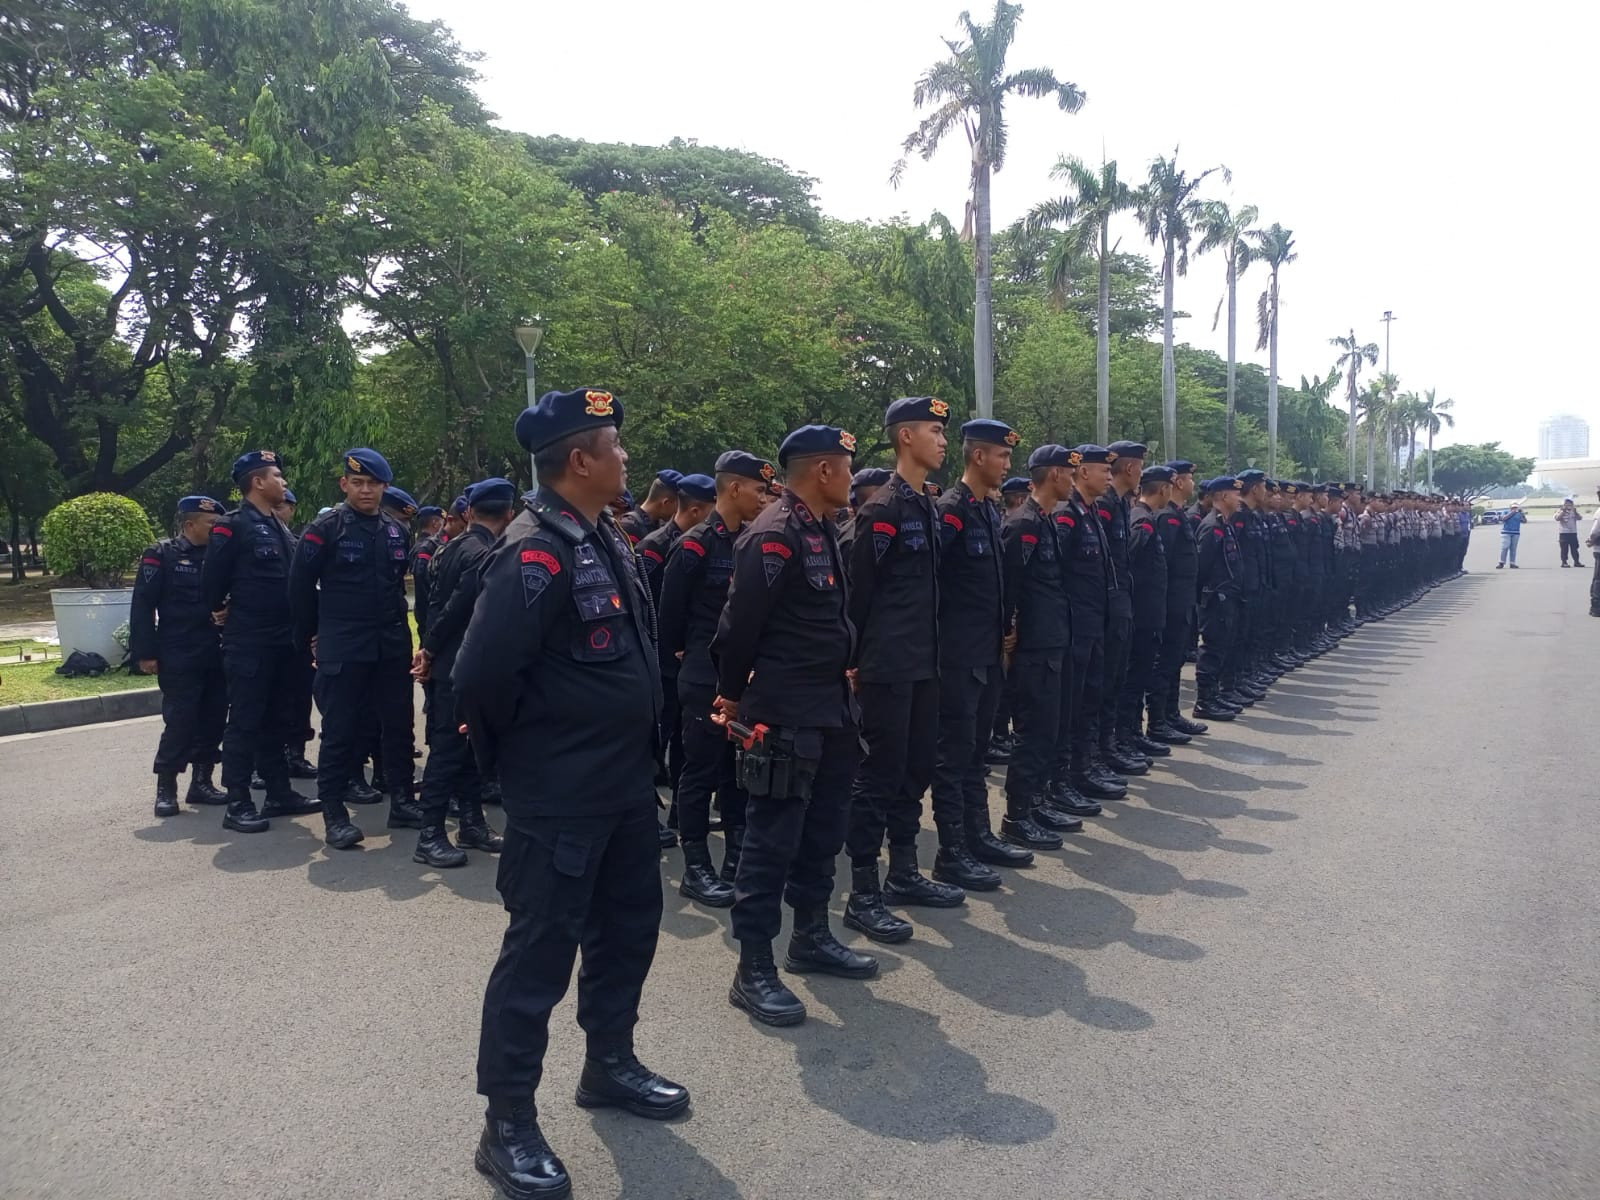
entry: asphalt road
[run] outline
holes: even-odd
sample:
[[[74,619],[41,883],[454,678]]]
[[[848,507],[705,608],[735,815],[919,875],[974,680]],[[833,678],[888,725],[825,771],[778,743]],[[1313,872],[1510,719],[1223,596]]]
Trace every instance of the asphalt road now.
[[[795,982],[812,1019],[785,1032],[758,1028],[726,1005],[733,956],[724,919],[676,896],[677,858],[666,860],[667,914],[637,1041],[644,1060],[694,1089],[693,1115],[664,1126],[570,1103],[583,1046],[569,1000],[557,1013],[542,1106],[545,1128],[587,1198],[1218,1197],[1539,1198],[1600,1196],[1600,883],[1592,741],[1599,622],[1586,617],[1588,572],[1565,571],[1525,537],[1522,571],[1486,571],[1493,536],[1480,531],[1470,564],[1478,569],[1280,683],[1268,701],[1173,758],[1066,849],[961,910],[917,915],[917,939],[881,954],[883,975],[868,984],[808,977]],[[504,926],[487,857],[451,873],[412,864],[410,834],[392,842],[373,826],[360,853],[326,852],[310,817],[253,837],[224,833],[216,809],[161,822],[149,816],[155,719],[0,741],[0,1064],[0,1195],[11,1197],[489,1198],[470,1161],[482,1111],[472,1083],[481,989]]]

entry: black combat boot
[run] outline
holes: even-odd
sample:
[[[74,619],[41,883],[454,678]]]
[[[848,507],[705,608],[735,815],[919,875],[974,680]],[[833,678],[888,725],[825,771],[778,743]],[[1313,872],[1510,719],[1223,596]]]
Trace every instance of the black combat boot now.
[[[190,766],[190,783],[185,795],[185,802],[193,806],[222,806],[228,804],[226,793],[216,787],[213,781],[214,764],[206,763],[195,763]]]
[[[785,970],[796,973],[819,973],[854,979],[871,978],[877,974],[880,965],[874,957],[853,951],[839,942],[830,930],[826,906],[795,910],[793,930],[784,965]]]
[[[1033,805],[1031,799],[1018,794],[1007,794],[1007,815],[1002,819],[1001,836],[1007,843],[1032,850],[1054,850],[1063,848],[1063,840],[1060,835],[1039,825],[1033,818]]]
[[[281,784],[269,785],[269,789],[261,809],[261,816],[268,818],[315,814],[322,812],[322,806],[320,801],[297,792],[284,780]]]
[[[846,926],[864,934],[872,940],[887,944],[902,943],[913,935],[913,925],[887,911],[879,885],[877,866],[875,862],[870,864],[854,866],[852,870],[852,891],[848,898],[843,921]]]
[[[380,790],[368,784],[364,773],[358,770],[351,780],[346,791],[345,799],[348,803],[358,805],[371,805],[381,803],[384,797]]]
[[[714,869],[707,842],[702,841],[682,841],[684,865],[679,891],[680,895],[710,907],[723,908],[731,906],[734,900],[733,886],[719,878]]]
[[[891,846],[889,850],[889,868],[882,889],[886,903],[939,908],[957,907],[965,902],[965,895],[961,888],[933,881],[920,873],[915,846]]]
[[[177,793],[177,773],[168,771],[158,773],[156,797],[153,812],[156,817],[164,818],[178,815],[180,810]]]
[[[1208,684],[1201,687],[1193,711],[1195,716],[1213,720],[1228,722],[1234,720],[1238,713],[1238,709],[1221,701],[1216,684]]]
[[[979,815],[970,814],[967,823],[966,844],[973,858],[988,865],[1020,868],[1032,865],[1034,857],[1032,852],[1020,846],[1013,845],[996,837],[989,825],[989,815],[985,812]]]
[[[445,869],[465,866],[469,859],[467,853],[451,842],[444,825],[423,825],[412,861],[431,867]]]
[[[724,827],[724,856],[720,876],[723,881],[730,884],[735,882],[745,834],[745,825]]]
[[[1170,746],[1152,738],[1147,737],[1142,733],[1136,730],[1128,733],[1124,745],[1129,749],[1143,755],[1148,759],[1171,756]]]
[[[1032,812],[1032,818],[1037,825],[1059,834],[1081,832],[1083,820],[1066,812],[1051,802],[1050,795],[1048,791],[1035,796]]]
[[[482,803],[486,805],[493,805],[498,806],[502,804],[502,791],[500,781],[496,778],[484,779],[482,785]]]
[[[806,1010],[803,1004],[779,977],[770,946],[766,943],[742,942],[738,967],[729,992],[729,1003],[765,1025],[786,1026],[798,1024],[805,1019]]]
[[[998,889],[1001,883],[1000,875],[977,859],[961,841],[953,841],[952,845],[941,845],[936,855],[932,876],[934,880],[970,891],[990,891]]]
[[[485,1127],[475,1154],[475,1166],[482,1173],[490,1177],[509,1200],[560,1200],[571,1195],[571,1182],[563,1163],[552,1151],[539,1129],[533,1104],[528,1101],[506,1101],[500,1098],[490,1098]]]
[[[475,849],[490,853],[499,853],[504,847],[504,838],[488,824],[480,802],[463,799],[460,803],[460,822],[455,844],[465,849]]]
[[[1055,781],[1049,787],[1046,794],[1046,802],[1054,809],[1071,817],[1091,817],[1100,815],[1103,810],[1100,804],[1082,794],[1065,781]]]
[[[305,755],[305,743],[301,743],[297,746],[285,746],[285,761],[291,778],[309,780],[316,778],[316,767],[308,761]]]
[[[424,814],[413,798],[408,787],[392,791],[389,796],[390,807],[387,822],[387,828],[408,828],[421,830],[424,825]]]
[[[262,832],[269,828],[269,821],[258,813],[249,791],[245,789],[229,789],[228,800],[223,819],[223,828],[237,832],[246,833]]]
[[[665,850],[675,847],[678,843],[678,837],[674,831],[658,821],[658,844],[660,849]]]
[[[1102,740],[1098,761],[1102,763],[1113,773],[1120,776],[1141,776],[1149,773],[1151,763],[1142,756],[1130,755],[1111,737]],[[1122,782],[1124,788],[1126,782],[1124,778]]]
[[[342,799],[337,798],[323,801],[323,813],[325,826],[324,841],[330,848],[342,850],[351,848],[363,841],[364,836],[361,830],[351,821],[348,810]]]
[[[576,1104],[585,1108],[615,1107],[645,1119],[668,1120],[684,1112],[690,1106],[690,1094],[687,1088],[651,1071],[641,1063],[630,1048],[597,1055],[591,1051],[586,1057],[575,1097]]]
[[[995,766],[1008,764],[1011,759],[1013,750],[1009,740],[992,737],[984,755],[984,764]]]
[[[1122,799],[1127,793],[1126,782],[1117,782],[1119,777],[1109,774],[1086,753],[1081,755],[1074,754],[1069,782],[1075,791],[1092,800],[1101,801]]]

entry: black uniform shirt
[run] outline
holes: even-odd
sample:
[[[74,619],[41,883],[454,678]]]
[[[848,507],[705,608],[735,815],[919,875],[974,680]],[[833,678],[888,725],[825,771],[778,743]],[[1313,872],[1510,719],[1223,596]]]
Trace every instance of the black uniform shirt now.
[[[1132,578],[1128,556],[1129,522],[1129,500],[1118,493],[1113,486],[1095,502],[1095,507],[1101,519],[1110,570],[1109,612],[1126,618],[1132,616]]]
[[[679,678],[689,683],[714,689],[718,676],[709,651],[726,600],[733,569],[733,551],[735,536],[719,513],[715,512],[682,536],[668,559],[663,575],[659,613],[661,659],[678,663]]]
[[[651,593],[653,602],[659,605],[666,562],[683,535],[675,519],[659,525],[640,540],[635,547],[641,572]]]
[[[472,524],[458,537],[450,539],[432,560],[428,573],[428,607],[425,636],[419,623],[419,641],[435,659],[434,670],[442,673],[448,671],[470,620],[480,586],[480,572],[496,540],[491,531],[482,525]]]
[[[1298,522],[1291,528],[1289,515],[1282,512],[1270,512],[1265,514],[1271,572],[1274,587],[1288,588],[1295,582],[1297,570],[1296,559],[1296,547]]]
[[[1157,530],[1162,539],[1166,554],[1168,582],[1167,606],[1169,614],[1178,615],[1192,608],[1196,598],[1196,581],[1198,573],[1197,546],[1195,532],[1197,524],[1189,520],[1186,513],[1174,501],[1157,515]]]
[[[1058,537],[1056,517],[1045,513],[1033,495],[1007,514],[1003,525],[1005,630],[1016,629],[1018,651],[1051,651],[1065,649],[1070,643],[1071,625],[1070,606],[1063,583],[1062,562],[1062,538]]]
[[[656,737],[662,702],[649,602],[630,547],[607,512],[591,525],[551,487],[540,487],[531,508],[515,517],[481,569],[479,594],[451,674],[461,719],[466,723],[481,768],[498,772],[508,821],[526,831],[530,817],[582,815],[653,808]]]
[[[162,675],[204,671],[220,666],[220,629],[214,624],[201,588],[202,566],[207,546],[196,546],[180,535],[164,540],[144,552],[132,592],[130,618],[130,656],[135,660],[158,659]]]
[[[845,673],[855,655],[855,630],[849,617],[850,592],[832,524],[816,515],[788,489],[741,532],[734,546],[732,580],[710,651],[717,670],[719,695],[741,703],[741,720],[798,728],[839,728],[853,722],[854,712]]]
[[[888,683],[926,680],[937,676],[938,552],[933,501],[893,473],[888,483],[858,509],[854,521],[856,529],[850,562],[850,617],[860,636],[856,666],[862,683]]]
[[[1198,538],[1199,585],[1204,593],[1216,593],[1228,596],[1238,595],[1243,565],[1243,555],[1232,523],[1224,519],[1220,511],[1214,511],[1201,522]]]
[[[296,646],[306,646],[315,635],[319,670],[344,662],[371,662],[393,657],[410,657],[412,646],[404,584],[409,545],[407,531],[385,511],[365,515],[343,503],[313,521],[301,537],[290,574],[289,588]]]
[[[430,590],[432,574],[432,563],[442,550],[445,540],[439,535],[429,535],[416,543],[409,554],[408,569],[413,585],[413,611],[419,640],[424,636],[430,614]]]
[[[1057,508],[1055,516],[1064,540],[1064,574],[1066,591],[1071,605],[1073,634],[1077,638],[1088,641],[1104,636],[1113,590],[1116,586],[1109,560],[1110,555],[1104,526],[1110,522],[1102,516],[1097,505],[1092,508],[1075,492],[1069,500]]]
[[[939,519],[938,642],[941,667],[986,667],[1000,664],[1004,631],[1003,570],[1000,515],[992,500],[975,495],[962,480],[940,495],[934,504]]]
[[[1164,543],[1156,526],[1166,518],[1153,512],[1141,499],[1133,502],[1129,521],[1128,560],[1132,584],[1132,612],[1135,628],[1143,630],[1156,630],[1165,627],[1167,612],[1168,567]]]
[[[212,527],[201,575],[205,603],[214,611],[228,605],[228,617],[221,636],[225,647],[244,649],[287,648],[291,642],[291,618],[287,582],[295,544],[292,534],[273,513],[264,512],[247,501]]]
[[[635,546],[649,534],[659,527],[661,522],[651,516],[641,508],[637,508],[625,514],[616,521],[616,525],[626,536],[629,543]]]
[[[1260,517],[1242,503],[1229,521],[1239,552],[1238,586],[1241,592],[1247,595],[1256,593],[1265,584],[1260,554],[1254,549],[1259,540],[1264,547],[1264,539],[1260,537]]]

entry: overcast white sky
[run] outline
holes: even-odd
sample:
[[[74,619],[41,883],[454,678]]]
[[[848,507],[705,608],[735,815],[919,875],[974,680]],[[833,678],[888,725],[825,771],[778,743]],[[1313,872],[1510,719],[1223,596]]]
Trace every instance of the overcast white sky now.
[[[1350,331],[1383,345],[1382,311],[1394,310],[1392,364],[1404,390],[1433,387],[1456,402],[1457,425],[1440,442],[1498,440],[1515,453],[1535,454],[1538,420],[1555,412],[1577,412],[1595,426],[1591,452],[1600,452],[1600,407],[1588,368],[1597,248],[1587,230],[1594,181],[1592,52],[1600,26],[1589,5],[1542,0],[1498,6],[1359,0],[1333,5],[1242,0],[1114,5],[1029,0],[1009,66],[1048,66],[1086,91],[1089,102],[1073,117],[1044,100],[1013,103],[1008,163],[994,181],[997,229],[1057,189],[1047,174],[1059,154],[1115,158],[1136,182],[1154,155],[1178,150],[1188,168],[1227,164],[1234,181],[1210,192],[1294,229],[1300,259],[1284,270],[1280,371],[1287,381],[1327,370],[1335,357],[1327,338]],[[938,208],[960,224],[967,176],[961,135],[930,164],[914,160],[898,192],[886,182],[901,141],[918,119],[910,99],[914,79],[944,52],[940,35],[955,35],[961,0],[813,0],[804,4],[734,2],[414,0],[414,15],[445,20],[468,48],[486,52],[480,93],[506,128],[606,141],[661,143],[675,136],[763,153],[814,177],[824,211],[851,219],[923,218]],[[1178,283],[1179,339],[1223,351],[1226,339],[1210,322],[1223,282],[1221,261],[1202,257]],[[1241,284],[1240,358],[1254,360],[1254,307],[1266,275],[1252,271]],[[1130,216],[1121,231],[1126,249],[1142,243]]]

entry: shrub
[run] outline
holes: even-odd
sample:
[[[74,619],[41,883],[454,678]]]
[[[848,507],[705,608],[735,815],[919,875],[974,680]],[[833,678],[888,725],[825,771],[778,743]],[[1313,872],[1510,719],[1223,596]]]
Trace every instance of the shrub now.
[[[121,587],[143,550],[156,540],[151,525],[142,508],[130,498],[110,493],[93,493],[64,502],[46,516],[41,527],[44,555],[50,569],[60,576],[97,588]]]

